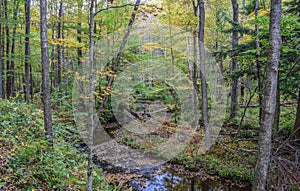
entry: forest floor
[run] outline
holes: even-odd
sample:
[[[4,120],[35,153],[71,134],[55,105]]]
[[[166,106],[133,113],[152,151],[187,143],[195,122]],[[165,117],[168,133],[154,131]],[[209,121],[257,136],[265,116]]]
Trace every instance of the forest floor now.
[[[40,108],[32,104],[28,105],[24,102],[15,100],[14,101],[0,100],[0,107],[0,190],[51,190],[55,189],[60,190],[85,190],[86,182],[86,177],[87,155],[84,150],[81,150],[84,144],[74,125],[71,106],[67,102],[63,102],[58,106],[53,109],[53,120],[55,136],[55,143],[52,149],[45,140],[43,126],[43,114]],[[166,166],[171,167],[177,171],[186,173],[192,176],[205,172],[206,177],[218,177],[229,180],[230,184],[250,184],[253,179],[254,167],[256,159],[258,143],[258,129],[248,124],[250,123],[244,123],[237,137],[236,124],[226,124],[216,142],[211,149],[204,153],[197,153],[197,145],[201,138],[197,137],[193,137],[183,151],[168,162]],[[273,164],[282,165],[278,168],[274,165],[274,170],[271,174],[272,179],[277,180],[279,175],[286,176],[283,180],[280,179],[282,184],[287,185],[290,190],[297,190],[299,183],[299,167],[295,168],[294,163],[289,162],[296,156],[282,152],[282,150],[290,149],[296,145],[290,142],[286,142],[272,159]],[[117,181],[112,185],[114,179],[119,180],[109,173],[104,175],[100,168],[94,168],[94,186],[96,190],[112,190],[117,189]],[[119,130],[114,129],[115,137],[117,141],[133,148],[145,148],[147,144],[134,135],[128,133],[124,134]],[[128,181],[139,178],[133,174],[127,176]],[[165,135],[166,131],[161,131],[161,135]]]
[[[51,148],[45,139],[43,125],[43,113],[40,108],[33,104],[27,104],[22,101],[15,100],[9,101],[0,99],[0,190],[86,190],[86,180],[87,154],[83,153],[76,149],[82,143],[73,123],[72,118],[65,116],[71,116],[67,109],[69,105],[64,105],[59,108],[54,108],[53,117],[53,129],[55,136],[55,143]],[[99,168],[94,168],[93,176],[94,190],[105,190],[109,191],[113,190],[113,186],[110,186],[106,181]]]

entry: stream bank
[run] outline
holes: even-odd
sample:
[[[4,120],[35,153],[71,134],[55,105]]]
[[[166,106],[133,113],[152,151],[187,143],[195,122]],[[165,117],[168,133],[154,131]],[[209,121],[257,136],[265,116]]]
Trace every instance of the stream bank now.
[[[232,180],[229,174],[229,178],[225,178],[217,175],[209,175],[200,163],[194,161],[194,167],[191,171],[190,168],[186,168],[188,165],[181,160],[181,165],[175,163],[180,163],[179,158],[177,162],[170,162],[160,161],[156,158],[147,157],[140,149],[135,149],[125,144],[120,144],[115,139],[101,144],[98,148],[97,145],[94,150],[97,154],[94,159],[94,163],[103,170],[106,180],[114,184],[121,190],[130,189],[138,191],[147,191],[158,190],[167,191],[171,190],[198,191],[204,191],[208,190],[215,191],[221,190],[226,191],[251,191],[251,185],[245,181]],[[111,128],[108,132],[111,137],[116,138],[115,133],[117,128]],[[217,151],[222,155],[224,153],[215,148],[213,149]],[[217,165],[214,160],[209,163],[210,164]],[[210,174],[218,174],[215,170]]]

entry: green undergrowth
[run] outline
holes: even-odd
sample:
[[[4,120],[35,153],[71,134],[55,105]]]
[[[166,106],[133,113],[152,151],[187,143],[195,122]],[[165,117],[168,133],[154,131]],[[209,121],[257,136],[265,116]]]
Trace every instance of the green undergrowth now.
[[[179,155],[171,162],[173,162],[184,165],[188,169],[194,171],[198,170],[199,166],[208,174],[220,176],[220,177],[235,180],[235,181],[250,182],[253,180],[255,160],[255,155],[254,150],[250,149],[251,147],[255,148],[256,145],[248,141],[241,141],[239,142],[235,142],[227,143],[227,145],[222,145],[216,144],[209,150],[203,154],[193,156],[186,153]],[[242,148],[244,150],[238,150]]]
[[[45,141],[43,125],[43,112],[34,105],[14,100],[12,101],[0,100],[0,189],[9,190],[86,190],[86,179],[87,155],[80,153],[72,146],[80,143],[79,138],[70,120],[63,118],[63,109],[58,112],[54,112],[53,117],[53,123],[55,135],[55,142],[53,147],[49,147],[49,144]],[[95,168],[93,176],[94,186],[94,190],[115,190],[106,181],[99,168]]]
[[[227,136],[220,137],[215,145],[209,150],[202,154],[196,154],[201,152],[196,150],[200,147],[198,143],[189,144],[182,152],[174,157],[170,162],[183,165],[189,170],[192,171],[204,170],[207,174],[220,176],[221,178],[231,179],[235,181],[248,182],[252,182],[254,174],[254,169],[256,158],[257,142],[250,140],[244,140],[238,139],[234,142],[231,137]],[[119,138],[119,142],[138,149],[149,149],[157,144],[159,144],[159,140],[149,139],[153,141],[153,142],[146,141],[141,139],[137,136],[130,134],[123,133],[121,137]],[[146,145],[150,145],[149,147]]]
[[[253,180],[254,172],[254,168],[256,157],[255,159],[256,154],[254,151],[255,147],[256,149],[256,145],[250,141],[240,141],[227,143],[223,145],[218,144],[204,154],[196,157],[196,160],[200,163],[207,173],[212,174],[216,174],[224,178],[228,178],[239,181],[243,181],[250,182]]]

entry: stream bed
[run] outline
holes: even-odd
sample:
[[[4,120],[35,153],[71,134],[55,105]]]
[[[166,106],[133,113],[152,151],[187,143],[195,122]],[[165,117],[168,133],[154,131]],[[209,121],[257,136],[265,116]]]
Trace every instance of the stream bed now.
[[[200,170],[197,172],[188,171],[183,166],[164,162],[157,158],[149,157],[140,151],[118,143],[114,140],[109,141],[101,144],[101,146],[94,148],[95,153],[97,153],[94,159],[94,163],[103,170],[107,180],[125,189],[130,188],[135,191],[251,191],[251,186],[246,184],[238,184],[231,180],[226,180],[216,176],[211,176]]]
[[[251,191],[250,185],[236,183],[231,180],[226,180],[221,178],[217,176],[212,176],[208,175],[203,172],[193,172],[185,170],[183,166],[168,163],[155,167],[151,168],[139,169],[132,170],[120,167],[121,166],[117,167],[108,163],[105,161],[95,161],[96,165],[102,168],[105,174],[109,177],[108,181],[111,181],[118,185],[122,182],[122,188],[132,188],[133,191]]]
[[[162,168],[154,174],[148,175],[144,175],[143,178],[131,181],[129,184],[130,187],[132,187],[132,190],[141,191],[181,191],[250,191],[251,189],[249,186],[232,184],[224,181],[220,179],[216,179],[210,178],[204,179],[198,176],[192,177],[187,176],[189,175],[183,174],[177,174],[174,170],[167,168]]]

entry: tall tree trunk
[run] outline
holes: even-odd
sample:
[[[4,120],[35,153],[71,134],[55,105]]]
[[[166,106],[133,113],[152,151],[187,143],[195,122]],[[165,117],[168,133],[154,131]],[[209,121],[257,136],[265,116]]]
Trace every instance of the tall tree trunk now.
[[[51,54],[51,74],[52,72],[51,87],[54,88],[52,87],[57,87],[57,68],[55,51],[55,47],[54,45],[50,46],[52,47]],[[52,31],[52,33],[51,38],[54,39],[55,34],[55,30],[53,26]]]
[[[230,119],[231,119],[235,118],[237,114],[238,104],[238,77],[236,77],[235,74],[232,78],[231,89],[231,104]],[[233,14],[233,20],[235,25],[239,23],[239,9],[238,0],[232,0]],[[235,54],[232,55],[231,66],[231,74],[233,75],[238,68],[238,64],[237,55]],[[235,29],[234,28],[232,35],[232,45],[234,49],[237,44],[238,44],[238,31]]]
[[[204,1],[202,0],[198,0],[199,10],[199,27],[198,44],[199,48],[200,64],[200,73],[201,81],[202,109],[202,118],[205,131],[205,148],[208,149],[211,147],[211,137],[209,125],[208,116],[208,102],[207,89],[206,78],[205,57],[204,36],[204,30],[205,24],[204,26],[205,20],[205,16]]]
[[[270,31],[270,49],[268,57],[267,66],[266,70],[267,74],[265,84],[265,89],[263,103],[263,115],[262,119],[260,136],[259,141],[259,150],[257,162],[255,168],[254,181],[253,186],[253,190],[258,191],[262,191],[266,190],[266,184],[268,172],[268,168],[270,163],[271,150],[272,128],[274,120],[276,101],[277,80],[278,76],[278,67],[280,59],[280,51],[282,42],[281,37],[280,21],[281,19],[281,0],[271,0],[270,23],[269,29]]]
[[[42,89],[43,99],[44,121],[44,128],[46,132],[46,136],[49,141],[50,144],[53,145],[53,141],[52,122],[51,101],[50,83],[49,70],[49,60],[48,45],[47,24],[47,0],[40,0],[40,31],[41,47],[41,51],[42,73]]]
[[[294,128],[294,132],[295,130],[294,134],[293,139],[299,139],[300,137],[300,84],[298,85],[299,91],[298,96],[297,107],[296,118]]]
[[[128,40],[128,38],[132,29],[133,25],[134,22],[136,17],[136,13],[140,4],[141,0],[136,0],[134,7],[134,9],[131,15],[131,17],[127,27],[127,31],[126,31],[119,49],[115,60],[112,68],[112,72],[115,73],[116,73],[119,68],[119,66],[123,52],[124,49]],[[100,118],[103,112],[108,100],[108,94],[105,94],[105,95],[102,100],[102,102],[98,111],[97,116],[99,118]],[[112,78],[111,76],[108,80],[107,88],[111,88],[113,84],[114,80],[113,76]]]
[[[13,29],[12,39],[11,52],[11,60],[9,70],[9,74],[8,79],[10,88],[10,96],[15,96],[15,76],[14,72],[15,68],[15,49],[16,33],[17,25],[15,22]],[[13,20],[16,21],[17,21],[17,17],[18,11],[19,1],[15,0],[14,1],[14,9]]]
[[[89,55],[90,67],[90,102],[89,115],[91,119],[90,122],[91,123],[89,131],[89,141],[88,164],[88,168],[87,172],[88,180],[87,189],[88,191],[92,191],[92,148],[93,144],[94,124],[94,117],[93,113],[94,103],[93,97],[94,97],[94,46],[94,15],[95,17],[94,10],[94,0],[91,0],[90,11],[89,32],[91,33],[89,34],[90,40],[90,51]],[[121,60],[122,54],[122,53],[128,40],[136,15],[136,11],[137,11],[141,0],[137,0],[134,7],[134,11],[133,11],[125,34],[119,50],[116,57],[112,70],[115,74],[119,66]],[[108,96],[106,93],[105,96],[104,96],[96,117],[100,118],[103,112],[108,100]],[[111,77],[108,81],[107,87],[111,89],[114,78]]]
[[[198,112],[199,106],[199,102],[201,101],[198,97],[200,91],[199,87],[197,83],[198,76],[197,71],[197,57],[198,53],[197,42],[197,38],[198,32],[196,29],[193,33],[193,56],[192,75],[192,81],[195,92],[193,96],[193,100],[196,105],[194,107],[195,121],[195,125],[198,125],[199,121],[199,110]],[[193,0],[192,1],[193,8],[194,14],[195,16],[199,17],[198,1],[197,3]]]
[[[193,34],[193,64],[192,79],[193,85],[195,89],[197,92],[198,93],[199,93],[199,89],[197,83],[197,34],[196,30]]]
[[[31,64],[29,65],[30,73],[29,71],[30,77],[30,86],[31,100],[33,100],[34,94],[34,88],[33,90],[34,86],[33,77],[32,73],[33,75],[32,70],[32,65]]]
[[[88,147],[89,145],[88,160],[88,168],[87,172],[88,180],[87,189],[88,191],[92,191],[92,178],[93,162],[92,157],[94,130],[94,80],[94,0],[91,0],[89,18],[90,16],[89,25],[89,29],[90,35],[89,33],[90,45],[89,55],[90,69],[90,91],[89,104],[90,102],[89,109],[89,115],[90,119],[89,130],[89,140]]]
[[[9,59],[10,55],[10,47],[9,49],[10,43],[10,35],[9,31],[10,31],[8,23],[8,1],[6,0],[4,2],[4,11],[5,19],[7,22],[6,27],[5,25],[6,39],[6,51],[5,49],[6,59],[7,59],[6,62],[6,97],[9,98],[11,94],[10,78],[9,80],[8,76],[11,74],[9,73],[10,67],[10,63]]]
[[[3,53],[4,47],[4,33],[2,29],[2,23],[0,23],[0,99],[3,98],[4,98],[3,85],[3,65],[4,65],[3,61],[4,51]],[[0,17],[3,18],[3,12],[4,10],[3,11],[4,4],[3,6],[3,1],[1,0],[0,3]]]
[[[30,36],[29,38],[30,32],[30,8],[31,0],[25,0],[25,10],[26,20],[25,35],[26,33],[25,42],[25,79],[25,100],[28,104],[29,103],[30,95],[30,64],[31,66],[30,59]]]
[[[59,20],[57,28],[57,37],[59,41],[59,44],[57,46],[57,87],[59,87],[61,83],[61,74],[62,58],[62,47],[60,43],[61,43],[62,26],[62,22],[63,6],[63,1],[61,0],[59,6],[59,10],[58,17],[59,15]]]
[[[77,40],[80,44],[82,41],[82,37],[81,39],[82,32],[81,28],[82,26],[82,22],[80,22],[82,21],[78,22],[77,35]],[[78,48],[77,49],[77,59],[78,65],[81,65],[82,52],[82,48],[80,47]],[[82,3],[80,0],[78,3],[78,19],[81,20],[81,17],[82,13],[81,15],[82,9]]]
[[[262,64],[260,60],[260,52],[259,50],[260,46],[259,31],[259,25],[257,24],[255,24],[256,41],[255,45],[256,45],[257,52],[256,50],[256,61],[257,75],[258,85],[259,103],[260,106],[259,111],[259,124],[261,124],[262,116]],[[255,0],[255,18],[259,17],[258,16],[259,10],[259,0]]]

